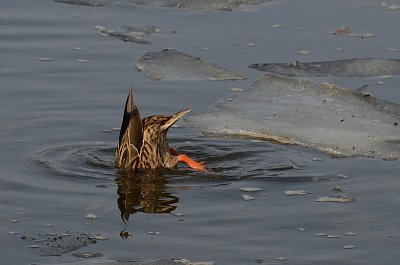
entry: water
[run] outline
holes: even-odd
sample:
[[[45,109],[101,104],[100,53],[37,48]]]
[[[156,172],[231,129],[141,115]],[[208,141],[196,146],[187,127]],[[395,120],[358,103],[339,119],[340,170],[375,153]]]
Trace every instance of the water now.
[[[262,62],[289,62],[297,59],[315,61],[352,57],[374,57],[397,58],[399,52],[387,51],[386,47],[398,48],[398,12],[384,9],[374,0],[371,7],[364,7],[361,1],[338,1],[321,4],[317,1],[277,1],[255,6],[243,6],[230,12],[198,12],[124,4],[92,7],[61,4],[45,0],[19,1],[4,0],[0,12],[1,87],[0,92],[0,211],[1,248],[0,264],[61,264],[82,262],[82,258],[66,253],[59,257],[38,255],[30,246],[35,243],[19,238],[24,235],[37,237],[41,234],[73,232],[105,235],[108,239],[75,251],[99,252],[108,260],[131,260],[150,261],[165,258],[186,258],[193,261],[214,261],[218,264],[271,264],[282,263],[275,258],[285,258],[289,264],[362,264],[395,263],[399,257],[399,162],[368,158],[334,159],[313,149],[242,139],[205,136],[189,123],[182,121],[169,132],[172,147],[208,164],[211,171],[206,173],[189,171],[183,166],[173,170],[128,178],[112,166],[118,132],[112,129],[120,126],[126,94],[130,86],[134,87],[135,99],[143,117],[152,114],[171,114],[183,108],[191,108],[193,114],[209,111],[218,99],[232,97],[231,87],[251,89],[251,84],[261,74],[246,65]],[[160,82],[149,80],[135,69],[136,61],[149,50],[172,48],[247,76],[247,81],[182,81]],[[152,42],[152,46],[123,42],[117,38],[98,36],[95,25],[103,25],[114,30],[126,26],[155,25],[162,31],[145,36]],[[344,25],[355,31],[372,31],[379,37],[366,39],[342,38],[329,34],[329,29]],[[398,76],[384,81],[386,85],[372,86],[381,97],[399,103]],[[321,203],[313,200],[325,196],[345,196],[356,199],[350,203]],[[376,83],[377,79],[340,81],[355,87]],[[289,190],[304,190],[312,194],[301,196],[287,196],[284,192]],[[251,193],[242,192],[242,187],[259,187],[262,191]],[[313,53],[306,58],[295,51],[309,49]],[[252,195],[255,200],[243,201],[242,194]],[[126,226],[121,217],[122,205],[131,211],[124,210]],[[332,234],[341,238],[316,236],[320,233]],[[278,23],[286,25],[278,29],[269,26]],[[119,234],[124,231],[131,235],[124,239]],[[89,214],[96,215],[96,219],[84,218]],[[344,47],[342,52],[335,51],[336,47]],[[98,258],[84,260],[89,264]],[[352,244],[355,249],[343,249]],[[339,186],[344,192],[334,191]]]

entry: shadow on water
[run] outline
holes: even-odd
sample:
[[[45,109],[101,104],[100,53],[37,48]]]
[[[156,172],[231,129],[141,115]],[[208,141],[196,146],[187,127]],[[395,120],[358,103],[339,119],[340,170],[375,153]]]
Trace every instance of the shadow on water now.
[[[147,213],[169,213],[176,209],[176,206],[172,205],[179,202],[179,198],[167,191],[167,185],[168,181],[162,171],[155,171],[146,171],[118,174],[116,181],[118,188],[117,193],[119,197],[118,200],[118,206],[121,212],[121,218],[125,221],[129,221],[129,216],[138,212]]]
[[[176,204],[179,202],[179,198],[167,190],[168,181],[162,170],[145,170],[143,171],[138,171],[132,172],[122,171],[118,173],[115,182],[117,183],[118,187],[117,191],[118,197],[117,201],[118,207],[121,213],[121,220],[127,225],[126,221],[129,221],[130,216],[138,212],[150,214],[159,213],[170,213],[177,208]],[[130,235],[125,228],[122,232],[121,230],[120,236],[125,239]]]

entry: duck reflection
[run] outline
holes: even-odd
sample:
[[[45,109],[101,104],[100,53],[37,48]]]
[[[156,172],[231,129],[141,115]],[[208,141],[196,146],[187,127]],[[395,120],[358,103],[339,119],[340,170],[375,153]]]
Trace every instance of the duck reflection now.
[[[121,213],[121,217],[124,222],[128,221],[130,216],[138,212],[147,213],[169,213],[175,210],[177,206],[173,204],[179,203],[179,198],[166,191],[166,187],[168,183],[167,180],[162,171],[150,170],[145,171],[124,173],[120,173],[116,179],[118,186],[117,194],[120,196],[117,200],[118,207]]]

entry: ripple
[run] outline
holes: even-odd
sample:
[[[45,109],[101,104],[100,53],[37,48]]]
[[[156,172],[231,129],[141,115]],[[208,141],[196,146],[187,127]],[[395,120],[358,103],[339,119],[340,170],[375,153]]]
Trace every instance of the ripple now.
[[[254,141],[247,139],[237,139],[229,138],[225,139],[204,137],[193,141],[187,142],[183,145],[179,146],[178,150],[191,156],[197,160],[206,162],[206,166],[210,169],[210,172],[192,174],[192,176],[200,177],[206,175],[215,180],[235,181],[245,179],[262,179],[274,181],[314,181],[318,179],[322,179],[321,173],[310,171],[309,165],[313,155],[309,150],[304,150],[290,146],[284,146],[262,141]],[[185,179],[185,174],[180,174],[180,179]]]
[[[162,174],[168,179],[168,186],[175,187],[185,185],[198,186],[221,185],[248,178],[278,181],[313,181],[320,178],[320,175],[304,170],[307,166],[297,159],[305,154],[296,152],[293,159],[288,158],[288,147],[281,146],[266,142],[253,142],[249,140],[236,139],[196,138],[194,139],[171,139],[172,145],[178,152],[187,154],[196,160],[205,162],[209,170],[205,172],[193,171],[183,164],[179,164],[177,168],[172,170],[163,170]],[[94,144],[86,143],[82,144],[56,146],[40,151],[34,155],[34,168],[41,171],[41,175],[49,175],[52,179],[56,176],[66,177],[75,180],[106,180],[114,182],[120,174],[114,165],[115,144]]]
[[[115,146],[105,144],[103,145],[89,145],[69,145],[54,147],[44,150],[36,154],[34,158],[34,162],[43,171],[59,175],[76,179],[114,179],[116,175],[116,170],[114,166],[114,158]]]

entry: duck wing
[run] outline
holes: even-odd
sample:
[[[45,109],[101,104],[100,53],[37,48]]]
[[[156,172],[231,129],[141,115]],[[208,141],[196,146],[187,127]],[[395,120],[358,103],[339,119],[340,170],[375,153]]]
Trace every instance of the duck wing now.
[[[142,123],[138,109],[133,100],[132,87],[129,91],[125,106],[124,114],[119,137],[119,143],[116,152],[115,158],[115,162],[116,166],[123,168],[131,169],[135,169],[139,163],[139,158],[140,156],[139,151],[141,147],[143,140],[143,128]]]

